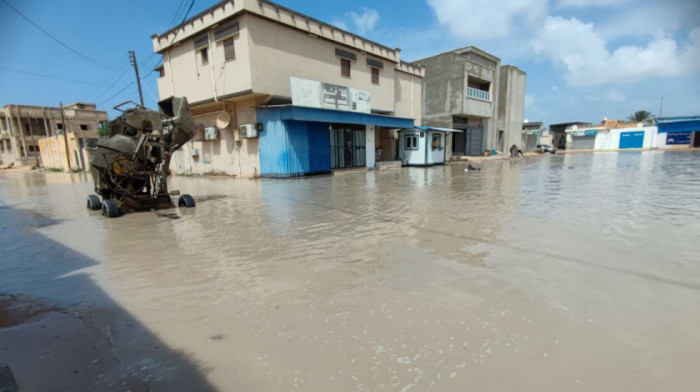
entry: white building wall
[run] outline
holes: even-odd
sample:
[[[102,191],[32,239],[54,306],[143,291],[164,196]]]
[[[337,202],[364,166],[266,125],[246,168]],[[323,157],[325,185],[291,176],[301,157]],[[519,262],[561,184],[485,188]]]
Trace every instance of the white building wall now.
[[[220,140],[210,141],[191,141],[187,143],[179,150],[174,153],[171,162],[170,168],[175,174],[184,175],[224,174],[242,177],[255,177],[260,176],[258,138],[241,138],[238,129],[241,124],[255,123],[255,106],[259,103],[255,100],[239,101],[227,108],[232,118],[230,126],[226,129],[219,131]],[[195,125],[203,127],[216,127],[215,118],[222,110],[214,110],[208,113],[195,115]],[[195,149],[197,154],[193,155]]]
[[[395,71],[395,106],[394,115],[398,117],[413,118],[416,125],[420,125],[422,120],[422,84],[423,78],[412,74],[399,71]]]
[[[609,151],[612,150],[619,150],[620,138],[620,134],[624,132],[638,132],[643,131],[644,133],[643,149],[659,148],[658,128],[654,126],[652,127],[619,128],[616,128],[607,130],[605,129],[599,129],[595,139],[595,150]]]
[[[209,62],[203,65],[200,50],[194,50],[194,38],[190,38],[179,45],[168,49],[163,55],[164,77],[158,79],[159,96],[161,100],[174,96],[187,96],[189,103],[195,103],[207,100],[214,100],[229,95],[252,89],[251,65],[249,59],[249,33],[246,25],[248,18],[244,16],[236,19],[239,23],[239,32],[233,36],[236,58],[227,62],[224,57],[224,50],[222,40],[214,41],[214,31],[209,31],[210,44],[208,48]]]

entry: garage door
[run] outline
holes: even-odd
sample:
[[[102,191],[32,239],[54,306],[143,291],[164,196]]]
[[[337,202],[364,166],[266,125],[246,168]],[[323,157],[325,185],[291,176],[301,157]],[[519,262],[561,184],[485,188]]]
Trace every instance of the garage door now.
[[[594,149],[595,141],[595,136],[573,136],[572,149]]]
[[[620,137],[619,149],[629,149],[642,148],[644,139],[644,131],[639,131],[635,132],[621,132]]]
[[[483,152],[483,128],[474,126],[468,126],[466,132],[467,139],[466,142],[466,155],[481,155]]]

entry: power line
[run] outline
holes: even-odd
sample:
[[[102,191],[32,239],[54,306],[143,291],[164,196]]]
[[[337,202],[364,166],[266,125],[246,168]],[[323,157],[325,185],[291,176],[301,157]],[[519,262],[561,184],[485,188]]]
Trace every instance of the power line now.
[[[136,82],[135,80],[124,87],[109,98],[105,100],[98,104],[98,106],[100,106],[108,102],[130,87],[134,85]],[[155,69],[152,69],[149,73],[144,76],[139,78],[142,81],[149,77],[151,74],[155,72]],[[127,74],[125,73],[121,75]],[[129,70],[128,68],[127,71]]]
[[[45,34],[50,38],[55,41],[59,44],[72,52],[89,61],[102,66],[109,68],[115,68],[115,67],[102,63],[87,56],[74,49],[68,45],[61,41],[45,30],[22,13],[5,0],[0,0],[1,1],[28,22]]]
[[[172,18],[168,26],[167,30],[171,29],[176,21],[178,16],[181,11],[181,9],[184,10],[184,7],[183,7],[186,1],[187,0],[181,0],[177,8],[175,13]]]
[[[99,99],[115,87],[123,77],[127,74],[130,69],[126,68],[120,76],[116,79],[114,83],[107,88],[100,94],[93,99],[93,101],[97,101]]]
[[[128,56],[125,56],[122,61],[117,68],[110,70],[100,82],[104,86],[109,86],[106,88],[97,88],[93,89],[86,95],[91,96],[98,96],[98,98],[94,98],[92,102],[96,101],[100,97],[104,95],[116,85],[126,73],[129,69],[128,64]],[[122,73],[118,78],[117,76],[119,71],[122,71]],[[114,83],[108,84],[113,81]],[[115,76],[117,79],[115,80]]]
[[[74,79],[66,78],[50,75],[32,72],[28,71],[24,71],[6,68],[0,66],[0,69],[6,71],[19,73],[48,78],[60,80],[73,82],[93,85],[100,86],[107,86],[103,84],[93,82]]]
[[[124,91],[135,84],[137,82],[133,81],[132,82],[125,86],[120,90],[116,93],[107,99],[98,104],[98,106],[100,106],[110,101]]]
[[[195,0],[192,0],[187,11],[184,16],[182,20],[175,31],[173,37],[170,44],[172,45],[177,35],[177,34],[184,23],[195,2]],[[1,0],[4,1],[6,0]]]

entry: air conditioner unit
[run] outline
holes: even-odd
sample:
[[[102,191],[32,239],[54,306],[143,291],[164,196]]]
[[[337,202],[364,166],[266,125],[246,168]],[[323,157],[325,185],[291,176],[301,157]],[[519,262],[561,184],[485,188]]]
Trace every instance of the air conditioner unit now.
[[[254,138],[258,137],[258,133],[255,124],[242,124],[239,129],[242,137],[245,138]]]
[[[218,140],[219,138],[219,130],[214,127],[206,127],[205,130],[205,140]]]
[[[199,155],[198,149],[191,149],[190,151],[190,155],[193,157],[195,157]]]

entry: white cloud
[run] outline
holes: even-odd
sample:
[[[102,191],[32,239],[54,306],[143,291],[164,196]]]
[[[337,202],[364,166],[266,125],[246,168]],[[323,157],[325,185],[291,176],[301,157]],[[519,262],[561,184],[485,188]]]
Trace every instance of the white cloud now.
[[[380,18],[379,14],[376,10],[364,8],[363,7],[361,15],[355,12],[350,12],[349,14],[359,34],[364,34],[373,30],[376,26]]]
[[[547,15],[547,0],[504,0],[496,2],[491,0],[426,0],[433,10],[440,24],[447,27],[456,38],[464,40],[496,39],[508,37],[513,27],[522,25],[534,26]]]
[[[561,69],[568,84],[575,86],[595,85],[613,82],[636,82],[650,77],[679,75],[700,69],[700,27],[690,33],[689,43],[684,49],[680,49],[674,40],[661,36],[655,37],[646,47],[634,46],[622,46],[611,52],[607,49],[608,43],[594,29],[593,24],[586,24],[575,18],[567,19],[560,17],[548,17],[540,31],[536,33],[532,43],[536,53],[544,55],[551,60],[554,65]]]
[[[590,7],[599,7],[616,6],[628,2],[623,0],[558,0],[558,5],[565,7],[587,8]]]
[[[348,27],[346,23],[338,19],[334,19],[329,23],[332,25],[344,30],[349,31]]]
[[[626,100],[626,97],[616,89],[614,89],[602,95],[589,95],[585,98],[590,102],[602,102],[606,101],[611,102],[622,102]]]

